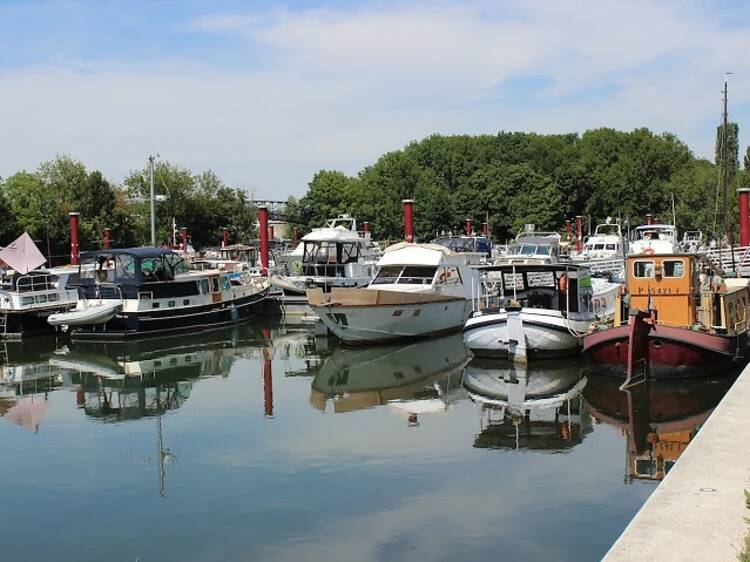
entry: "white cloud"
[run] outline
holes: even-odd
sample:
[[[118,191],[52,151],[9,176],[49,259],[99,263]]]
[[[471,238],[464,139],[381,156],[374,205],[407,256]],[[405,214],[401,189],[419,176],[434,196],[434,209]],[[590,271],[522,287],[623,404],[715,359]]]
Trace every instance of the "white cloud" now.
[[[118,179],[130,169],[142,166],[151,151],[196,170],[212,167],[230,184],[250,185],[262,197],[284,197],[289,193],[301,194],[315,170],[336,167],[352,174],[384,152],[431,133],[493,133],[501,129],[567,132],[602,126],[625,128],[644,126],[676,133],[701,155],[710,155],[718,112],[722,72],[734,70],[730,93],[735,117],[746,115],[750,96],[750,63],[744,52],[750,41],[750,32],[743,28],[722,29],[705,6],[696,2],[586,1],[577,4],[515,1],[458,6],[449,4],[385,5],[347,10],[275,11],[208,15],[188,23],[187,30],[228,49],[226,58],[237,63],[214,66],[205,61],[129,61],[125,64],[81,62],[74,68],[52,60],[47,67],[5,71],[1,74],[0,119],[6,132],[0,139],[0,174],[6,175],[22,167],[31,168],[58,152],[68,152]],[[538,92],[505,88],[506,80],[545,76],[549,82]]]

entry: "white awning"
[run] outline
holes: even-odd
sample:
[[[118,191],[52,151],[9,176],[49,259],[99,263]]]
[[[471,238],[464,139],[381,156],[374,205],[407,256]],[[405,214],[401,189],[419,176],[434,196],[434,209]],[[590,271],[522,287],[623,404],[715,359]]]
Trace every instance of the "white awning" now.
[[[0,259],[19,273],[25,274],[45,264],[46,260],[31,238],[25,231],[20,237],[0,251]]]

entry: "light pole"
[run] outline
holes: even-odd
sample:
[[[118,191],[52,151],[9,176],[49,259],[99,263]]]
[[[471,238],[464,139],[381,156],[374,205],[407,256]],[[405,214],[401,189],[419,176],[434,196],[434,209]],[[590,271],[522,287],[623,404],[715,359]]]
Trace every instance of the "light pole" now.
[[[156,198],[154,176],[155,158],[152,154],[149,158],[150,193],[151,230],[151,243],[152,247],[156,247],[156,225],[155,202]]]

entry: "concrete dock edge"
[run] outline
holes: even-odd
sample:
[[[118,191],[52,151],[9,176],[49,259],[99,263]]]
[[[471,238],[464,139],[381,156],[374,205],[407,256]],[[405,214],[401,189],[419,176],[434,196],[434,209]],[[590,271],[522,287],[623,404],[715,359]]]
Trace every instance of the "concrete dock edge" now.
[[[652,494],[605,556],[604,561],[611,562],[640,560],[679,561],[736,561],[750,527],[745,520],[750,514],[745,506],[744,489],[750,490],[750,364],[738,378],[672,469]]]

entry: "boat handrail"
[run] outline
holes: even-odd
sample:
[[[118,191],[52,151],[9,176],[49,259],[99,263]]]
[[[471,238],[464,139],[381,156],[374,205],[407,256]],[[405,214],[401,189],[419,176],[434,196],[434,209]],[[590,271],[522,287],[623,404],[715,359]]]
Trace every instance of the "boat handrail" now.
[[[19,293],[54,290],[58,289],[55,285],[57,276],[50,274],[38,274],[32,275],[26,274],[19,277],[16,281],[16,291]]]

